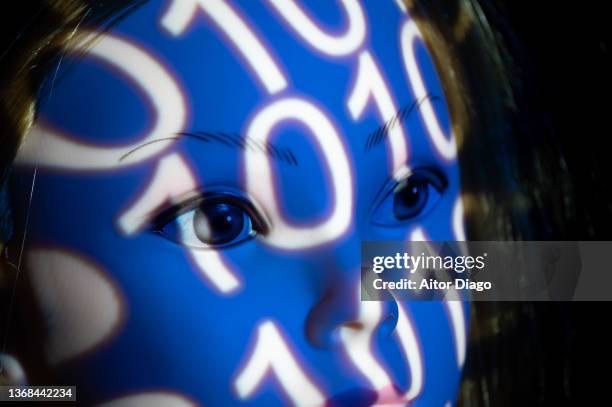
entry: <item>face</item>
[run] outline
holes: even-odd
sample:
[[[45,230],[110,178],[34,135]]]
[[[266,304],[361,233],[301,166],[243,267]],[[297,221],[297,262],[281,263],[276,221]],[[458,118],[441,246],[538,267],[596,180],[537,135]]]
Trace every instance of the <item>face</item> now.
[[[23,260],[46,324],[44,343],[47,360],[64,383],[78,385],[80,394],[94,404],[182,406],[199,405],[296,405],[300,406],[443,405],[454,400],[465,355],[466,309],[461,302],[361,302],[359,296],[360,242],[366,240],[463,240],[456,148],[443,91],[427,49],[416,26],[399,1],[358,2],[354,0],[300,4],[293,0],[246,2],[216,0],[148,1],[102,35],[83,33],[70,45],[41,95],[36,125],[20,152],[14,176],[14,191],[22,235],[10,249],[16,259],[24,242]]]

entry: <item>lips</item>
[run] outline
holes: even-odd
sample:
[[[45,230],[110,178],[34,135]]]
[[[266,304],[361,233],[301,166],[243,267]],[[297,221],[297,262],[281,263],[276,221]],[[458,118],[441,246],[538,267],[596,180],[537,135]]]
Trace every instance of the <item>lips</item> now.
[[[381,389],[377,393],[377,399],[375,404],[372,405],[375,407],[395,407],[406,406],[408,402],[405,398],[403,398],[397,387],[393,385],[390,385]]]
[[[378,396],[377,392],[371,389],[361,388],[355,388],[340,393],[328,399],[324,407],[370,407],[378,400]]]
[[[391,385],[378,391],[366,388],[354,388],[340,393],[328,399],[324,407],[392,407],[407,406],[407,401],[402,398],[394,386]]]

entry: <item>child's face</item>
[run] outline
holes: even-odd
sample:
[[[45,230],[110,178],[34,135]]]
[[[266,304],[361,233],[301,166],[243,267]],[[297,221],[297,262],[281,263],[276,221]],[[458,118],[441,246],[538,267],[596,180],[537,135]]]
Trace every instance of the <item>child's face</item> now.
[[[359,301],[360,240],[462,239],[458,171],[454,141],[443,91],[428,53],[412,19],[392,0],[361,3],[351,0],[319,2],[298,6],[294,0],[242,1],[152,1],[128,15],[79,58],[79,44],[65,55],[47,87],[50,97],[41,100],[37,124],[19,158],[14,187],[20,208],[30,208],[23,258],[48,327],[45,352],[63,381],[92,394],[95,403],[119,398],[164,406],[183,400],[207,406],[298,404],[368,405],[377,401],[400,405],[413,398],[415,405],[444,405],[455,398],[465,351],[465,316],[461,304],[366,302]],[[24,229],[25,209],[18,217]]]

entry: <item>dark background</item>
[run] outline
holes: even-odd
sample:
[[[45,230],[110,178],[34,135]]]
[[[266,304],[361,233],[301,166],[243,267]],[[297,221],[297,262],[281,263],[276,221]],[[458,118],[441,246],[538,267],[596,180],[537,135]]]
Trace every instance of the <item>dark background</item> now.
[[[528,110],[532,120],[552,135],[564,158],[574,189],[571,199],[575,207],[575,217],[562,238],[569,240],[612,240],[612,158],[610,154],[610,122],[612,118],[609,26],[610,18],[607,2],[568,2],[501,0],[478,0],[494,30],[507,46],[512,60],[519,97],[519,109]],[[484,323],[472,327],[473,340],[470,346],[462,395],[462,406],[550,406],[608,404],[612,391],[612,375],[608,370],[611,365],[612,336],[610,327],[612,303],[504,303],[484,305],[477,309]],[[602,272],[612,272],[612,262],[602,265]],[[558,181],[553,177],[548,181],[553,184]]]
[[[605,2],[585,2],[589,5],[565,4],[550,1],[480,0],[489,20],[505,39],[525,82],[522,86],[530,103],[527,108],[537,110],[558,139],[575,187],[575,201],[581,221],[574,229],[575,239],[608,240],[612,234],[612,195],[610,142],[611,96],[611,75],[609,31],[610,15]]]

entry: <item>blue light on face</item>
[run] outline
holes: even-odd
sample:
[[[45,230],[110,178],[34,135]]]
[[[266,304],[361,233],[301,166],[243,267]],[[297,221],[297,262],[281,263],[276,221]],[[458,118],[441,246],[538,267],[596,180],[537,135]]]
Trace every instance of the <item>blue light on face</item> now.
[[[409,174],[403,179],[399,181],[393,180],[387,192],[383,197],[382,201],[375,206],[372,222],[381,226],[396,226],[405,227],[408,223],[413,223],[421,217],[427,215],[436,205],[444,193],[447,187],[446,180],[443,175],[437,174],[433,171],[425,169],[419,169]]]
[[[459,175],[449,117],[441,87],[422,39],[409,15],[393,1],[359,2],[352,0],[301,3],[291,0],[269,0],[264,2],[154,0],[141,6],[93,44],[84,58],[64,66],[50,98],[42,101],[30,144],[21,151],[15,185],[17,197],[28,196],[28,184],[18,182],[37,162],[38,170],[28,232],[27,260],[39,303],[49,316],[48,356],[60,377],[89,391],[92,404],[126,397],[147,404],[154,400],[162,405],[368,405],[372,402],[439,406],[454,400],[465,355],[466,313],[461,303],[383,303],[359,301],[359,241],[462,238]]]
[[[228,194],[220,193],[199,198],[194,202],[183,203],[159,215],[154,222],[154,231],[168,239],[179,244],[196,248],[208,248],[213,249],[241,243],[245,240],[265,232],[266,227],[250,204],[241,199]]]

